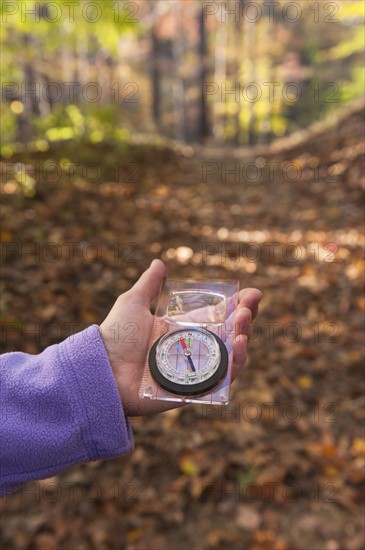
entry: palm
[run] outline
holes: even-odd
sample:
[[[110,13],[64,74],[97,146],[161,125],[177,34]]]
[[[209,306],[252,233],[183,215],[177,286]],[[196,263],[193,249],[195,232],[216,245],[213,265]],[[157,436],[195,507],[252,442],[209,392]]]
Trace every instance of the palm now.
[[[148,400],[141,401],[139,397],[139,390],[152,329],[153,316],[148,308],[134,302],[127,292],[119,298],[108,316],[100,327],[122,400],[124,410],[127,416],[135,416],[141,414],[148,414],[171,408],[171,405],[162,409],[161,403]],[[119,327],[119,338],[115,338],[115,327]]]

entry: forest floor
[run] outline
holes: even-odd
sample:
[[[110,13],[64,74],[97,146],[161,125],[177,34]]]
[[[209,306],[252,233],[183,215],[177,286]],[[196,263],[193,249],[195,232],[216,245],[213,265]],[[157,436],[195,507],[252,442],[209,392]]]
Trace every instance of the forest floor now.
[[[129,456],[110,461],[79,465],[52,479],[30,484],[1,502],[3,548],[35,550],[85,549],[170,550],[204,549],[255,550],[362,550],[364,546],[363,498],[365,457],[362,346],[365,301],[363,293],[363,112],[357,109],[334,128],[283,148],[241,150],[174,148],[137,146],[122,154],[107,146],[66,147],[50,153],[30,153],[20,159],[3,160],[3,223],[2,344],[5,351],[22,350],[33,354],[94,322],[101,323],[118,294],[128,289],[155,256],[165,259],[171,276],[239,279],[241,287],[254,286],[265,292],[260,314],[252,329],[249,360],[232,389],[232,402],[225,408],[206,409],[195,405],[149,418],[132,419],[136,450]]]

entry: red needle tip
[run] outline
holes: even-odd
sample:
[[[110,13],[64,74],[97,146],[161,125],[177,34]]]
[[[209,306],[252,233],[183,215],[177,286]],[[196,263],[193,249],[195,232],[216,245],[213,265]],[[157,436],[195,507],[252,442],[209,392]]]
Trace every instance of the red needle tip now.
[[[181,345],[182,343],[183,350],[187,349],[187,346],[185,340],[183,336],[181,336],[180,339]]]

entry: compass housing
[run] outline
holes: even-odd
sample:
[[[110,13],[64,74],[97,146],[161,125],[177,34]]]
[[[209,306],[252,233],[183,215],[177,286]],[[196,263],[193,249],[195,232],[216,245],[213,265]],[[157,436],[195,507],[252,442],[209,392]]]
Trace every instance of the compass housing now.
[[[151,374],[156,383],[166,391],[176,395],[187,396],[194,396],[203,395],[213,390],[222,380],[226,375],[228,367],[228,353],[225,345],[221,339],[214,333],[206,329],[200,328],[186,328],[167,332],[155,341],[150,351],[148,361]],[[178,341],[179,334],[186,334],[187,332],[191,333],[193,338],[197,333],[199,336],[199,340],[203,342],[202,335],[214,342],[215,354],[208,360],[207,364],[211,363],[211,375],[205,377],[205,379],[195,383],[182,383],[172,379],[174,372],[168,360],[161,351],[161,347],[162,343],[172,339],[171,346]],[[188,378],[204,378],[204,367],[201,374],[198,369],[198,373],[189,374]],[[182,378],[181,373],[176,372],[175,378]]]
[[[167,278],[162,283],[154,314],[152,329],[139,391],[139,398],[181,403],[190,403],[225,406],[229,403],[233,360],[234,331],[232,327],[234,323],[234,317],[238,302],[239,281],[235,280],[209,279],[210,280]]]

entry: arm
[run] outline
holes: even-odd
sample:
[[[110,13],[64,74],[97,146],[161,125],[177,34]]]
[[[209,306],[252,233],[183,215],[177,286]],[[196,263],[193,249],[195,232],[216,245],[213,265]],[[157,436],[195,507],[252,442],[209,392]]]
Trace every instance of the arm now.
[[[94,325],[59,344],[51,346],[37,356],[18,352],[5,354],[1,357],[0,380],[1,423],[0,432],[0,496],[15,490],[24,482],[50,477],[77,463],[115,457],[133,450],[133,439],[131,429],[123,410],[117,386],[98,327]]]
[[[150,309],[151,301],[157,294],[165,273],[165,265],[156,259],[130,290],[119,296],[104,322],[99,327],[95,325],[57,345],[51,346],[39,355],[29,355],[22,353],[11,353],[1,356],[0,382],[0,495],[16,490],[23,482],[52,476],[77,463],[115,457],[133,450],[133,437],[127,417],[159,413],[183,405],[179,403],[145,399],[140,400],[139,389],[152,328],[153,318]],[[249,324],[256,315],[262,294],[257,289],[246,289],[239,292],[239,301],[234,318],[235,337],[233,345],[233,368],[232,379],[236,378],[246,359]],[[123,338],[123,329],[131,324],[137,328],[136,339]],[[115,325],[120,327],[120,338],[115,339]]]

